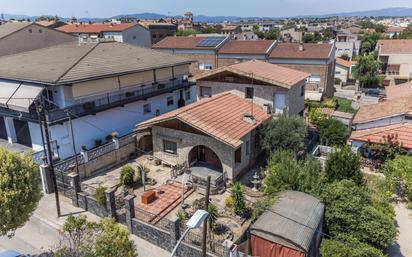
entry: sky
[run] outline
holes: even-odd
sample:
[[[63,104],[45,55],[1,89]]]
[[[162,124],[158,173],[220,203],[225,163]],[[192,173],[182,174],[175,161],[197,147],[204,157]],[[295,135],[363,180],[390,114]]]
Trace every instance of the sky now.
[[[412,0],[343,0],[339,1],[333,0],[0,0],[0,13],[34,15],[57,15],[63,17],[70,17],[70,16],[91,18],[92,17],[109,17],[121,14],[125,14],[149,12],[170,15],[181,15],[187,11],[192,11],[195,15],[200,14],[212,16],[263,16],[272,17],[335,13],[364,10],[372,10],[390,7],[412,7]]]

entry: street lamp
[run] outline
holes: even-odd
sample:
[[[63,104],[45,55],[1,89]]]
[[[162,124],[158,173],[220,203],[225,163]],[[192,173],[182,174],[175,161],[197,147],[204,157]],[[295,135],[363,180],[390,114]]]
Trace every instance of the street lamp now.
[[[182,235],[178,241],[171,254],[170,257],[173,257],[182,241],[190,230],[193,229],[199,228],[208,217],[208,212],[204,210],[197,210],[194,214],[188,221],[186,224],[187,228]]]

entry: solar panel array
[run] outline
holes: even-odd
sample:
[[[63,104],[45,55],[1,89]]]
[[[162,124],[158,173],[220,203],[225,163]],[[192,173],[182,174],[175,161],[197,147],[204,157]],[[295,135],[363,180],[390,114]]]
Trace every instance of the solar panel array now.
[[[201,40],[197,45],[199,47],[215,47],[219,45],[221,43],[227,38],[225,37],[219,37],[215,36],[217,37],[207,37]]]

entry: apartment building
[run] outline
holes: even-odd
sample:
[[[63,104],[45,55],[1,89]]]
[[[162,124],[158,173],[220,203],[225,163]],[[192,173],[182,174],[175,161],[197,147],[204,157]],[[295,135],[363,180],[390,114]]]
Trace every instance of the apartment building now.
[[[143,25],[145,27],[150,31],[151,39],[151,44],[153,45],[167,37],[175,35],[177,30],[177,25],[175,24],[163,22],[150,22],[140,21],[139,23]]]
[[[74,42],[78,40],[74,36],[31,22],[7,22],[7,23],[0,25],[0,56],[19,53],[32,50],[56,45],[69,42]]]
[[[70,24],[59,27],[57,30],[77,36],[80,43],[93,42],[97,42],[101,40],[101,39],[112,40],[119,42],[131,44],[149,48],[151,45],[151,35],[148,29],[147,29],[138,23],[134,23],[88,23]]]
[[[44,101],[55,158],[64,159],[73,155],[73,147],[78,153],[82,147],[90,149],[107,140],[108,135],[115,131],[121,136],[132,132],[135,124],[175,109],[196,100],[195,86],[187,81],[191,60],[132,45],[115,42],[104,42],[92,44],[80,44],[76,42],[46,48],[0,58],[0,109],[0,136],[13,144],[22,144],[30,147],[36,152],[43,150],[42,136],[35,105],[38,100]]]

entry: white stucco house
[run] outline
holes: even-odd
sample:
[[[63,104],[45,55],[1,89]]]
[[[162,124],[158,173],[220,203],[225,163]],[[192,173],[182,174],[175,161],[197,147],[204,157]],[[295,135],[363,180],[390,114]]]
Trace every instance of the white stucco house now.
[[[9,143],[27,145],[36,152],[43,150],[43,142],[35,102],[40,99],[45,101],[48,123],[55,157],[63,159],[73,156],[73,146],[79,153],[82,146],[90,149],[96,146],[98,141],[105,142],[108,135],[115,131],[121,136],[132,132],[135,124],[172,110],[196,100],[196,87],[187,80],[191,60],[132,45],[114,42],[87,44],[70,43],[0,58],[0,138],[7,139]],[[72,119],[73,135],[72,134],[67,111]]]

